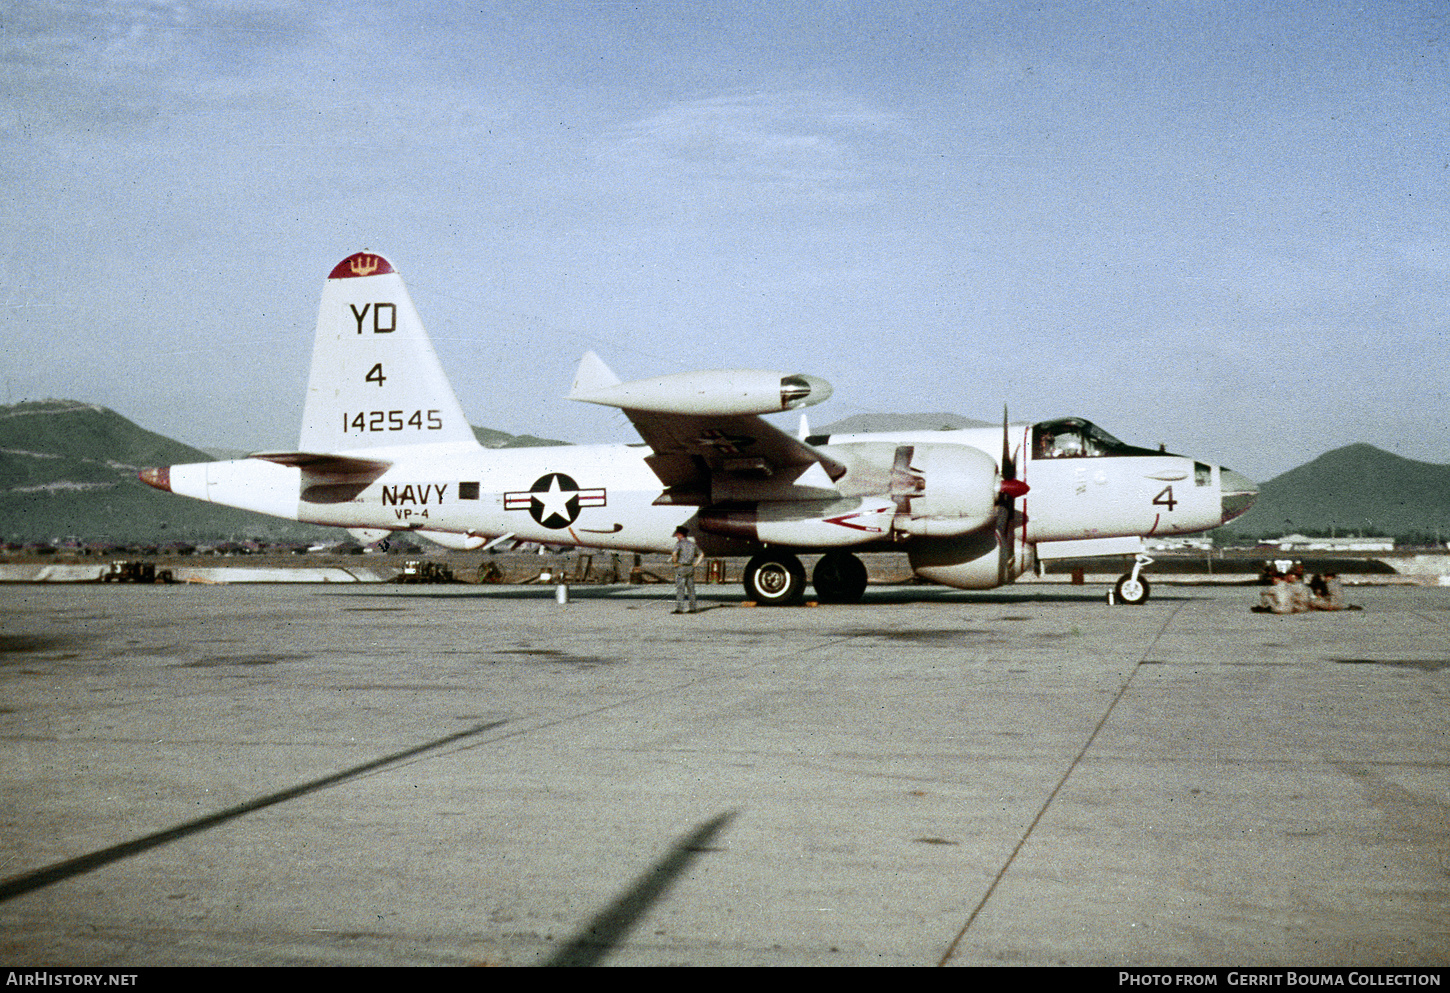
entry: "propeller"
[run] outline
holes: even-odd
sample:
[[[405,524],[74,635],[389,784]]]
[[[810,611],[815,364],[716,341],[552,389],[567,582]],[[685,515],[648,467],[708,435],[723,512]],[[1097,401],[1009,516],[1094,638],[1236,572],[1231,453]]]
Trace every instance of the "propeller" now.
[[[1030,488],[1017,478],[1017,469],[1015,461],[1011,456],[1007,407],[1004,403],[1002,450],[1000,465],[1001,484],[999,488],[999,503],[1008,508],[1010,514],[1015,500],[1026,494]]]
[[[914,455],[914,445],[897,446],[891,471],[888,495],[895,502],[898,514],[909,514],[911,497],[922,495],[925,491],[925,481],[921,474],[911,468],[910,463]]]
[[[1000,469],[1000,481],[997,502],[1002,511],[999,515],[1000,534],[999,581],[1004,584],[1011,581],[1011,566],[1015,558],[1016,544],[1013,533],[1015,526],[1016,500],[1025,495],[1029,489],[1028,485],[1018,478],[1015,460],[1011,457],[1010,434],[1007,407],[1004,403],[1002,450]]]

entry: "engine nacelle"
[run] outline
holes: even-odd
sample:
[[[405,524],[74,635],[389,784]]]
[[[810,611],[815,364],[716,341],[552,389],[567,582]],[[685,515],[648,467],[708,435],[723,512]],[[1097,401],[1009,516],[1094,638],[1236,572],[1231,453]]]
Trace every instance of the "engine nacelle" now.
[[[996,461],[980,449],[969,445],[937,443],[912,445],[883,442],[862,442],[827,446],[824,451],[848,468],[838,485],[846,493],[888,495],[901,508],[892,525],[899,534],[924,537],[949,537],[971,533],[994,523],[1000,483]]]
[[[1034,547],[1022,540],[1021,527],[1015,527],[1010,537],[996,527],[953,538],[913,541],[908,550],[908,559],[914,573],[933,582],[960,589],[991,589],[1012,581],[1034,566],[1035,558]],[[1012,543],[1010,548],[1003,548],[1005,540]]]
[[[966,534],[982,529],[995,521],[999,480],[996,462],[979,449],[964,445],[928,444],[914,446],[909,463],[910,474],[915,483],[916,494],[908,494],[907,510],[897,515],[894,526],[897,531],[914,536],[948,537]]]
[[[852,497],[823,501],[764,502],[731,506],[723,505],[709,508],[701,512],[698,518],[700,529],[709,533],[765,544],[814,548],[842,547],[880,540],[889,537],[895,505],[891,500],[880,497]]]
[[[819,403],[831,397],[832,388],[827,381],[815,376],[758,370],[715,370],[675,374],[649,379],[574,389],[569,399],[633,410],[692,415],[755,415],[781,412]]]
[[[1001,585],[1001,553],[998,531],[994,528],[952,538],[936,540],[914,541],[908,549],[909,562],[913,572],[926,579],[951,587],[963,589],[990,589]]]

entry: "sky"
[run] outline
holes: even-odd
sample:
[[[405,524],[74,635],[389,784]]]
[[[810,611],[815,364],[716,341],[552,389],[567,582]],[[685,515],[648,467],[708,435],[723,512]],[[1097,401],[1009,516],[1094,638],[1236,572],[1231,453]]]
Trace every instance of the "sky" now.
[[[638,440],[619,411],[564,400],[582,353],[593,349],[625,380],[696,369],[747,367],[816,374],[834,384],[833,398],[808,412],[813,426],[865,412],[949,412],[990,421],[1085,416],[1119,438],[1224,464],[1264,481],[1340,446],[1362,441],[1419,461],[1450,464],[1450,11],[1444,2],[881,3],[355,2],[198,3],[9,1],[0,6],[0,329],[5,404],[57,396],[105,405],[146,428],[199,447],[284,450],[296,446],[320,290],[335,263],[361,249],[383,253],[402,274],[472,423],[581,443]]]

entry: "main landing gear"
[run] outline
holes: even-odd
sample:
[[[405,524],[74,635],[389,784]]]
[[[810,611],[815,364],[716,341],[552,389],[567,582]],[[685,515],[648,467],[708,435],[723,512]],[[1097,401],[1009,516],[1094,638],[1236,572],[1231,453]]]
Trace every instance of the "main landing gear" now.
[[[836,551],[828,553],[821,558],[815,567],[812,578],[814,587],[821,601],[828,603],[855,603],[860,601],[867,587],[868,576],[866,567],[855,554]]]
[[[798,557],[793,554],[767,551],[756,555],[747,564],[744,575],[744,584],[747,598],[764,605],[779,606],[797,605],[803,601],[806,583],[806,571]],[[859,558],[850,553],[836,551],[825,554],[816,565],[811,578],[819,600],[828,603],[853,603],[861,600],[867,585],[867,569]]]
[[[802,600],[806,582],[805,568],[795,555],[770,552],[764,552],[753,557],[747,564],[743,579],[747,597],[755,602],[771,606],[785,606],[799,604]]]
[[[1136,605],[1146,602],[1150,594],[1150,587],[1145,577],[1141,576],[1141,569],[1155,561],[1145,554],[1139,552],[1135,558],[1135,562],[1131,572],[1120,577],[1109,597],[1109,602]]]

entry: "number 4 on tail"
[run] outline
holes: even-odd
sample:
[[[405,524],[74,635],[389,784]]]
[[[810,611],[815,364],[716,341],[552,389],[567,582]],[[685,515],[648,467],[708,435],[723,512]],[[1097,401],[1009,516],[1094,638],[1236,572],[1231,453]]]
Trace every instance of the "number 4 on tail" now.
[[[385,377],[383,373],[383,367],[381,363],[376,363],[365,377],[365,382],[374,382],[381,388],[385,381]]]

